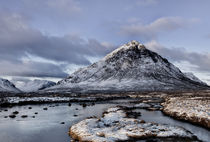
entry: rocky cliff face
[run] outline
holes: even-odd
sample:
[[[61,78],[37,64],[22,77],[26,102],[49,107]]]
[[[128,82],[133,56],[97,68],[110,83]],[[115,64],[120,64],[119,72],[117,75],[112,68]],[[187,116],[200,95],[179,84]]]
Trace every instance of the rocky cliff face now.
[[[172,90],[195,89],[200,89],[207,88],[208,86],[193,79],[189,78],[176,67],[167,60],[156,53],[149,50],[143,45],[136,41],[132,41],[123,45],[109,54],[99,61],[87,67],[80,69],[72,74],[67,78],[59,81],[57,85],[47,90],[48,91],[64,91],[64,90],[72,92],[76,91],[83,92],[112,91],[153,91]]]

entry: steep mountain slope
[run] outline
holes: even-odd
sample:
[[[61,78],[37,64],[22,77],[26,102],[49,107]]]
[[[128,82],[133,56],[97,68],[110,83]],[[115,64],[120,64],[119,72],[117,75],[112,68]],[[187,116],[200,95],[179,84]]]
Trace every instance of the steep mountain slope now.
[[[149,50],[143,45],[135,41],[131,41],[115,50],[106,56],[101,60],[87,67],[80,69],[72,74],[67,78],[63,80],[59,81],[57,85],[46,90],[47,91],[59,91],[82,92],[97,92],[106,91],[110,92],[115,91],[150,91],[167,90],[198,89],[202,89],[207,87],[207,86],[197,81],[192,80],[184,74],[176,67],[173,64],[169,63],[167,59],[163,58],[156,53]]]
[[[19,88],[21,91],[26,92],[34,92],[50,87],[55,85],[57,83],[50,81],[44,80],[40,80],[34,79],[36,80],[19,81],[15,81],[14,83],[18,89]]]
[[[0,78],[0,92],[6,92],[15,93],[19,93],[20,91],[20,90],[16,88],[14,84],[9,81],[5,79]]]
[[[206,85],[208,84],[204,82],[197,77],[192,73],[191,72],[188,72],[184,73],[187,77],[194,81],[198,82],[202,84]]]

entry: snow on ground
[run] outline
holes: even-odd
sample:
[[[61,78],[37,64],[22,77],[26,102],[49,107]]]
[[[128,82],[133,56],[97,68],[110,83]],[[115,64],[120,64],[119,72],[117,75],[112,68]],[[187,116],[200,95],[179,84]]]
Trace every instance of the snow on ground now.
[[[164,108],[163,111],[165,113],[171,116],[176,118],[186,120],[195,123],[199,124],[205,127],[210,128],[210,100],[207,96],[207,98],[201,97],[192,97],[187,96],[183,97],[176,97],[168,98],[165,103],[162,104]]]
[[[25,92],[34,92],[50,87],[55,85],[57,83],[50,81],[46,80],[42,80],[34,79],[36,80],[31,80],[17,81],[13,81],[13,82],[16,86],[18,88],[22,91]]]
[[[202,84],[206,85],[208,84],[204,82],[197,77],[192,73],[191,72],[188,72],[184,73],[188,78],[194,81],[198,82]]]
[[[136,41],[132,41],[123,45],[106,56],[97,62],[89,66],[80,69],[73,73],[68,77],[60,81],[54,86],[47,89],[44,91],[50,91],[55,92],[63,90],[63,91],[70,90],[79,90],[80,92],[103,91],[144,91],[177,90],[207,88],[209,87],[199,82],[195,79],[190,79],[176,67],[167,60],[156,53],[149,50],[143,45]]]
[[[100,142],[107,141],[105,142],[123,141],[127,141],[133,138],[139,138],[160,137],[179,137],[192,138],[193,134],[183,128],[173,126],[154,123],[146,123],[145,121],[137,119],[132,118],[128,118],[125,111],[120,107],[114,107],[108,109],[101,118],[89,118],[82,121],[74,125],[70,128],[70,132],[71,137],[75,139],[80,141],[91,142]]]
[[[9,104],[13,104],[28,103],[26,102],[32,103],[30,102],[39,103],[55,102],[63,102],[76,101],[74,100],[79,101],[96,101],[95,98],[85,97],[87,98],[83,98],[67,97],[6,97],[4,98],[0,98],[0,105],[1,105],[5,103]]]
[[[9,81],[5,79],[0,78],[0,92],[8,92],[19,93],[20,91],[20,90],[16,88],[14,84],[13,84]]]

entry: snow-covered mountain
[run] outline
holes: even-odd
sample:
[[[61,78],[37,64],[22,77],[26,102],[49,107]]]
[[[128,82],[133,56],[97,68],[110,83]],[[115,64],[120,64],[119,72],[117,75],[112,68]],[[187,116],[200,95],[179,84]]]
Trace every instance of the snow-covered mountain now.
[[[109,54],[99,61],[87,67],[80,69],[72,74],[67,78],[60,81],[54,86],[45,91],[58,91],[81,92],[101,92],[108,91],[106,92],[121,91],[153,91],[172,90],[195,89],[203,89],[209,87],[196,80],[189,78],[176,67],[167,60],[156,53],[149,50],[142,44],[141,44],[136,41],[132,41],[123,45]]]
[[[18,88],[22,91],[25,92],[34,92],[50,87],[55,85],[57,83],[50,81],[44,80],[40,80],[36,79],[34,80],[29,80],[13,81],[13,82],[16,86]]]
[[[184,74],[189,78],[194,81],[198,82],[202,84],[206,85],[208,84],[204,82],[197,77],[191,72],[185,72]]]
[[[0,92],[6,92],[13,93],[17,93],[22,92],[20,90],[16,88],[14,84],[9,81],[5,79],[0,78]]]

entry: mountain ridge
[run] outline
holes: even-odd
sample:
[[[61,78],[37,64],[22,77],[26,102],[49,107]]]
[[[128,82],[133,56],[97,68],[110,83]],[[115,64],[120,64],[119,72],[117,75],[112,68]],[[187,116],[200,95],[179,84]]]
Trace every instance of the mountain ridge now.
[[[18,88],[17,89],[15,85],[8,80],[6,79],[0,78],[0,92],[4,92],[7,93],[5,92],[12,93],[20,93],[21,92]]]
[[[112,52],[108,54],[103,58],[97,62],[87,67],[78,70],[72,74],[67,78],[60,81],[53,87],[47,89],[47,91],[66,90],[71,91],[77,90],[82,92],[95,91],[148,91],[189,89],[203,89],[208,87],[208,86],[196,81],[189,78],[176,67],[166,59],[162,57],[158,54],[148,49],[142,44],[136,41],[132,41],[128,43],[121,46]]]
[[[57,83],[51,81],[45,80],[40,80],[36,79],[34,80],[18,81],[13,81],[13,82],[16,86],[19,89],[23,92],[27,93],[30,92],[36,92],[40,90],[42,90],[49,87],[53,86]]]

